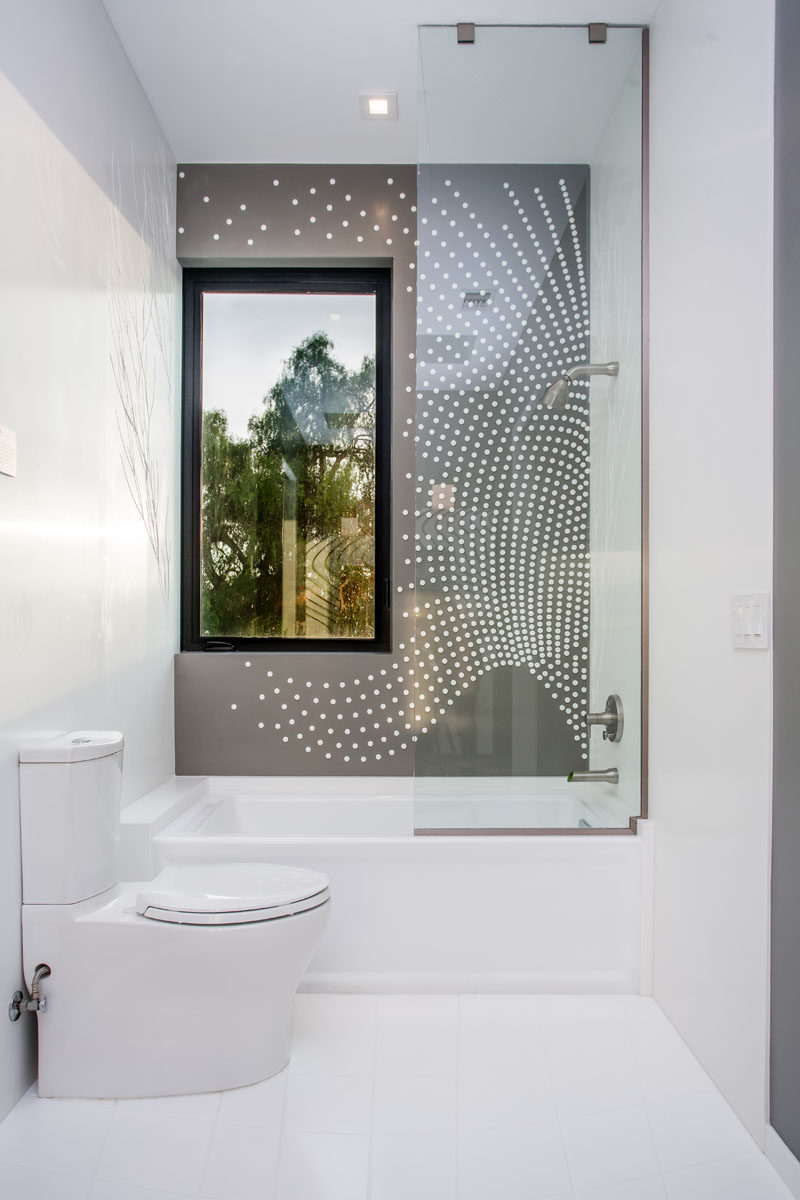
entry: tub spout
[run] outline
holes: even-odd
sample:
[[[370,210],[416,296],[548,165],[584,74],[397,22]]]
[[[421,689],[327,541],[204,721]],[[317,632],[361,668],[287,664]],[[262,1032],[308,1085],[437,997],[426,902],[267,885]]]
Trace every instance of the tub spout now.
[[[583,772],[570,772],[567,778],[567,782],[603,782],[616,785],[619,781],[619,773],[616,767],[605,770],[591,770]]]

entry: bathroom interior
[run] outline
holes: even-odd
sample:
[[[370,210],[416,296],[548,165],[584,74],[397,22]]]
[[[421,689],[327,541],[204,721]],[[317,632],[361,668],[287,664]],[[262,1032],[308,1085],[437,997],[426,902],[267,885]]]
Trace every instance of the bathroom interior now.
[[[567,1200],[769,1200],[800,1195],[800,895],[794,761],[800,640],[793,636],[798,554],[795,251],[799,16],[790,0],[611,0],[600,13],[579,0],[502,0],[470,13],[433,0],[394,6],[309,2],[300,12],[241,0],[3,0],[2,93],[4,269],[0,489],[5,674],[0,725],[0,966],[10,1013],[0,1035],[0,1196],[83,1200],[398,1200]]]

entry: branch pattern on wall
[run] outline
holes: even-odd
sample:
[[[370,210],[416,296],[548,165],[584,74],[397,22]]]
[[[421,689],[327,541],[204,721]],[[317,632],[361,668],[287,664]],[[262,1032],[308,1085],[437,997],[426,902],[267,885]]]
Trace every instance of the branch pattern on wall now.
[[[175,319],[174,298],[177,280],[174,252],[169,236],[171,221],[171,174],[164,157],[144,167],[137,165],[132,147],[129,162],[124,167],[115,154],[113,161],[112,251],[108,287],[111,342],[110,362],[117,399],[116,421],[124,476],[134,504],[144,526],[155,562],[162,598],[168,600],[173,549],[173,513],[169,482],[162,477],[162,429],[169,426],[172,409],[172,381],[175,376]],[[122,194],[125,187],[133,195],[137,228],[132,232],[122,215]]]

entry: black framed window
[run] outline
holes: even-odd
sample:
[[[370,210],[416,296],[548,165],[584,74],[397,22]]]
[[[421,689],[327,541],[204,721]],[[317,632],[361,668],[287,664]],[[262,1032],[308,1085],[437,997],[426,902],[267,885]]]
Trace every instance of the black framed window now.
[[[389,650],[390,478],[389,428],[391,272],[386,268],[193,268],[184,270],[184,341],[182,649]]]

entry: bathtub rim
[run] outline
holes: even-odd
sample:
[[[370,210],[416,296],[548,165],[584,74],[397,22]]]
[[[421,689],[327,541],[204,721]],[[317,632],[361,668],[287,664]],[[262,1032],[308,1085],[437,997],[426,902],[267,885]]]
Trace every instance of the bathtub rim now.
[[[292,779],[297,790],[303,788],[306,777],[260,776],[174,776],[122,809],[120,829],[120,880],[152,880],[158,869],[157,839],[166,828],[182,817],[193,804],[207,801],[210,796],[229,796],[237,792],[255,796],[274,780]],[[632,816],[627,826],[580,828],[571,827],[434,829],[412,827],[414,832],[405,837],[372,838],[296,835],[288,839],[270,838],[279,845],[282,840],[303,840],[307,843],[323,840],[333,843],[379,844],[384,841],[422,845],[449,845],[453,846],[519,844],[537,842],[621,837],[626,839],[639,834],[640,817]],[[383,791],[394,791],[396,799],[413,799],[414,777],[391,777],[391,785],[387,788],[386,777],[374,777]],[[362,792],[365,802],[369,799],[367,791],[373,777],[355,777],[357,791]],[[246,839],[231,837],[231,847],[240,844]]]

